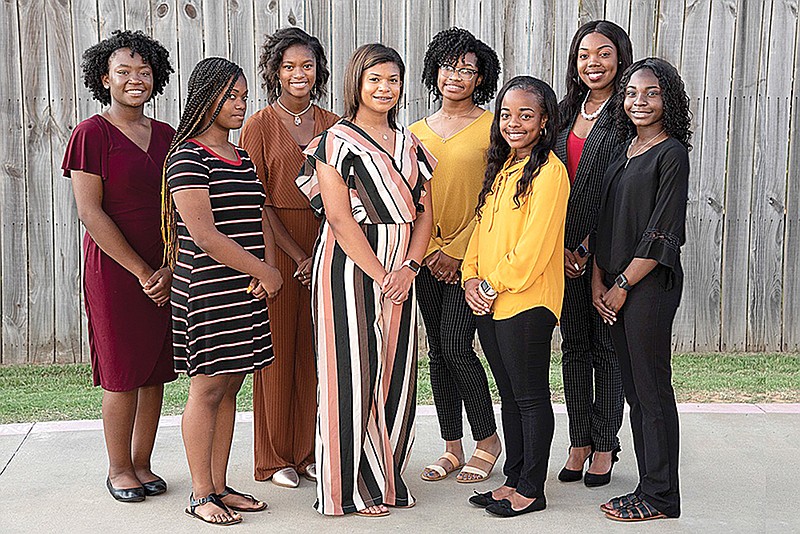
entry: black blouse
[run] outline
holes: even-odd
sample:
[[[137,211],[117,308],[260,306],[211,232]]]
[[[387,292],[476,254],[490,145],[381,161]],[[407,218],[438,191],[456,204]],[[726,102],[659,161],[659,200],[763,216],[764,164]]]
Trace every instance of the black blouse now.
[[[685,243],[685,226],[689,167],[688,150],[675,138],[669,138],[629,161],[624,151],[610,164],[604,176],[600,210],[593,249],[595,253],[598,266],[610,275],[615,276],[623,272],[634,258],[654,259],[671,272],[671,281],[682,277],[680,262],[680,247]]]

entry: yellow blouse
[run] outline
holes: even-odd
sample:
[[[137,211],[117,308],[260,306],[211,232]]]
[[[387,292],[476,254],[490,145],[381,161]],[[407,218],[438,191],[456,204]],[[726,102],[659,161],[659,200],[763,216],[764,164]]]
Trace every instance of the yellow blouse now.
[[[533,181],[528,195],[517,208],[513,200],[517,184],[528,158],[513,165],[511,157],[496,177],[492,194],[487,195],[485,204],[469,243],[462,266],[462,281],[474,278],[486,279],[498,294],[493,306],[494,320],[504,319],[539,306],[545,306],[560,318],[564,288],[564,230],[569,190],[569,178],[565,167],[552,151],[547,161]]]
[[[424,118],[408,128],[421,140],[427,150],[437,159],[438,164],[430,184],[433,209],[433,222],[431,239],[425,257],[438,250],[456,259],[462,259],[474,227],[475,219],[475,209],[481,188],[486,166],[486,152],[489,146],[491,125],[493,120],[493,114],[487,110],[463,129],[448,138],[443,139],[430,128]]]

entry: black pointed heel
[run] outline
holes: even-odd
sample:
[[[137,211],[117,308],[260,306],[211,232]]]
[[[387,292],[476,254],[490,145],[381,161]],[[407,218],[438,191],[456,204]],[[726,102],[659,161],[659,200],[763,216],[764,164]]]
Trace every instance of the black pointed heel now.
[[[595,474],[587,472],[584,476],[584,484],[588,487],[598,487],[606,485],[610,483],[614,464],[619,461],[618,454],[622,448],[618,447],[612,451],[612,463],[607,473],[601,474]]]
[[[572,470],[565,467],[558,473],[558,480],[562,482],[575,482],[581,480],[583,477],[583,468],[576,470]],[[591,463],[591,453],[587,456],[587,460]],[[568,456],[571,451],[572,447],[568,447]],[[586,460],[583,461],[586,463]]]

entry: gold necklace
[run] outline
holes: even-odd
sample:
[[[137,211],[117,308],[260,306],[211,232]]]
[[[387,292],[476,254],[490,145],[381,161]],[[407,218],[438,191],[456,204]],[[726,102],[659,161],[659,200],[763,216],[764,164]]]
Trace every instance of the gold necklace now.
[[[469,116],[477,107],[477,105],[473,103],[472,107],[465,113],[457,115],[446,115],[442,109],[441,116],[446,120],[453,120]]]
[[[383,140],[388,141],[389,139],[389,135],[385,133],[382,132],[376,128],[370,125],[363,123],[354,120],[355,123],[361,126],[371,129],[377,133],[382,136]]]
[[[626,169],[631,159],[639,155],[645,151],[650,145],[654,140],[664,133],[665,129],[666,128],[662,128],[656,135],[652,137],[643,145],[637,149],[634,153],[629,156],[626,154],[627,159],[624,166]],[[628,152],[635,142],[638,141],[638,136],[632,140],[628,150]]]
[[[288,114],[294,118],[294,122],[295,126],[300,126],[302,122],[301,116],[303,115],[311,109],[313,103],[310,101],[307,107],[302,111],[298,113],[293,112],[283,105],[279,96],[276,100],[279,107]]]

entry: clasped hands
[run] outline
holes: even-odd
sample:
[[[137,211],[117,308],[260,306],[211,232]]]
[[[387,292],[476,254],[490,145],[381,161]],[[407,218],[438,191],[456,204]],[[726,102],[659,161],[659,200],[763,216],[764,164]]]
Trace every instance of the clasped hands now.
[[[606,289],[604,285],[593,280],[592,287],[592,301],[594,306],[605,323],[612,326],[617,320],[617,314],[624,304],[627,297],[627,291],[614,284],[610,289]]]
[[[262,262],[263,268],[258,277],[253,277],[248,287],[248,291],[257,299],[262,300],[268,297],[273,298],[278,294],[283,282],[280,272],[274,267]]]
[[[478,289],[482,279],[476,278],[472,278],[464,282],[465,298],[467,303],[475,315],[485,315],[491,312],[494,299],[487,299]]]
[[[411,286],[415,277],[415,273],[407,267],[401,266],[400,268],[387,273],[384,277],[381,283],[381,293],[394,304],[400,305],[408,298]]]
[[[455,258],[449,256],[440,250],[436,250],[423,260],[423,266],[427,267],[431,273],[438,281],[450,284],[457,284],[460,280],[460,271],[461,261]]]
[[[172,276],[172,271],[166,266],[154,271],[145,281],[139,280],[144,293],[160,307],[169,302],[170,296]]]

